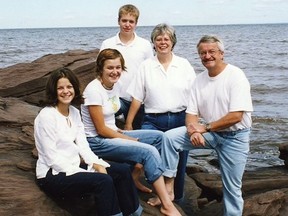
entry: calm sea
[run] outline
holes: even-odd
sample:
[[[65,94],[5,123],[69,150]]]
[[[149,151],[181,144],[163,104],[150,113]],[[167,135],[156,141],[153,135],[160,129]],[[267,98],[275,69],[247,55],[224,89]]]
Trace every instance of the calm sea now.
[[[247,169],[252,169],[256,167],[264,167],[284,164],[279,158],[278,145],[282,143],[288,143],[288,98],[287,94],[288,90],[288,39],[287,35],[288,29],[288,24],[264,24],[262,25],[228,25],[206,26],[175,26],[178,41],[174,50],[175,54],[187,58],[193,66],[196,72],[200,73],[203,69],[196,51],[196,45],[201,36],[205,34],[215,34],[222,38],[226,47],[225,58],[227,62],[238,66],[244,70],[251,84],[254,107],[255,111],[253,114],[253,128],[251,136],[251,149]],[[116,34],[118,27],[99,27],[95,28],[61,28],[39,29],[18,29],[0,30],[0,68],[8,67],[17,63],[30,62],[44,55],[59,53],[74,49],[81,49],[88,50],[99,48],[103,40]],[[153,27],[138,27],[137,32],[139,36],[149,39]]]

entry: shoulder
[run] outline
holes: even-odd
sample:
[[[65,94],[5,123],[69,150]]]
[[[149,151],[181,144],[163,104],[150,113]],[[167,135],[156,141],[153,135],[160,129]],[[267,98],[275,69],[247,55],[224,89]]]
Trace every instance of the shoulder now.
[[[86,87],[83,92],[84,104],[86,105],[90,105],[99,103],[99,101],[101,101],[106,97],[107,93],[101,84],[99,80],[95,79],[96,80],[91,81]]]
[[[93,80],[89,83],[88,84],[84,90],[83,94],[84,93],[88,91],[94,90],[99,88],[100,85],[101,87],[100,81],[96,79]]]
[[[187,59],[183,57],[178,56],[178,55],[173,54],[173,61],[176,63],[180,64],[191,65]]]
[[[55,113],[56,109],[54,107],[50,106],[47,106],[45,107],[39,112],[38,116],[41,116],[39,117],[50,115]]]
[[[203,82],[204,80],[208,81],[209,79],[208,72],[209,71],[205,70],[203,71],[198,74],[197,75],[195,79],[194,85],[198,85],[196,84]]]
[[[144,38],[139,36],[136,34],[135,35],[135,41],[140,44],[143,44],[151,46],[151,45],[150,41]]]
[[[109,42],[114,41],[118,38],[118,34],[117,34],[113,36],[104,40],[103,43],[105,43]]]
[[[71,105],[70,105],[69,109],[72,114],[76,114],[76,115],[80,114],[79,110],[75,107]]]
[[[193,67],[187,59],[173,54],[173,63],[176,67],[181,68],[181,71],[184,67],[184,72],[190,73],[192,72],[196,73],[195,72]]]
[[[158,62],[156,58],[156,56],[152,56],[152,57],[146,59],[140,64],[146,65],[153,64],[157,64]]]
[[[148,40],[140,36],[135,32],[134,35],[135,33],[135,39],[143,42],[147,42],[150,43]]]
[[[140,68],[144,69],[143,68],[157,67],[159,64],[159,62],[157,61],[155,56],[151,57],[147,59],[146,59],[140,64]]]
[[[242,71],[243,72],[240,68],[236,66],[231,64],[227,64],[227,69],[236,71],[241,72]]]
[[[53,107],[48,106],[46,107],[45,107],[40,111],[35,119],[35,123],[40,121],[43,122],[51,122],[54,118],[55,120],[56,113],[56,109]]]
[[[114,46],[117,42],[118,35],[115,35],[115,36],[108,38],[103,41],[101,46],[101,50],[112,46],[113,44]]]
[[[77,119],[79,121],[81,118],[79,109],[78,109],[72,105],[70,105],[69,110],[70,113],[69,113],[72,117],[73,119]]]
[[[233,77],[235,80],[235,77],[246,77],[246,76],[243,70],[240,68],[234,65],[228,64],[226,68],[230,73],[229,73],[231,77]]]

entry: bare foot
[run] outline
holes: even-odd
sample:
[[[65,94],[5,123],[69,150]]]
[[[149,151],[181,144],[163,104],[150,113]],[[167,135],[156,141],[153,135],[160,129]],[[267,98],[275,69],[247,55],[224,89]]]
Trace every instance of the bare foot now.
[[[152,206],[157,206],[161,205],[161,201],[159,197],[157,197],[159,196],[148,199],[147,203]],[[169,194],[168,192],[168,195],[171,201],[175,200],[174,199],[174,192],[170,192]]]
[[[161,205],[161,201],[158,196],[156,197],[155,197],[148,199],[147,203],[152,206],[157,206]]]
[[[134,182],[137,189],[143,192],[148,193],[152,193],[152,190],[149,188],[143,185],[139,180],[140,179],[134,179]]]
[[[142,165],[138,164],[137,163],[134,167],[132,174],[132,177],[134,181],[136,188],[141,191],[147,193],[152,193],[152,190],[149,188],[143,185],[139,180],[140,177],[142,173],[143,167]]]
[[[181,216],[180,212],[179,212],[175,206],[174,206],[172,202],[172,205],[169,206],[165,208],[163,206],[160,208],[160,212],[165,215],[168,216]]]

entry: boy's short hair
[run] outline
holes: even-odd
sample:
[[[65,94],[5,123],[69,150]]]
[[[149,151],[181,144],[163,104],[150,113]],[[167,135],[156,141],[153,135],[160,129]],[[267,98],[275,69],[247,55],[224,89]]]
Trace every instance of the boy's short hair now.
[[[118,21],[120,21],[121,17],[124,15],[129,14],[135,17],[136,21],[137,24],[140,13],[137,7],[131,4],[127,4],[125,5],[124,5],[119,8],[118,17]]]

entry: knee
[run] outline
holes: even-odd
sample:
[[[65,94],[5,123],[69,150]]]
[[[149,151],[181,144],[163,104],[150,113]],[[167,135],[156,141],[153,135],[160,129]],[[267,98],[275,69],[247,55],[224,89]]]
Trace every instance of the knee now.
[[[159,152],[161,149],[162,148],[158,149],[155,145],[155,147],[153,146],[152,145],[150,149],[147,149],[146,154],[148,160],[155,160],[159,161],[160,160],[161,162],[161,157]]]
[[[118,175],[117,175],[119,180],[125,180],[129,181],[130,177],[132,180],[131,171],[131,166],[127,164],[122,164],[119,166],[118,164],[117,171]]]
[[[164,135],[164,132],[157,130],[157,139],[159,142],[163,142],[162,141]]]
[[[111,176],[107,174],[100,174],[101,176],[101,178],[99,178],[95,179],[95,186],[98,187],[98,185],[101,189],[101,187],[104,188],[109,188],[113,187],[113,180]]]

